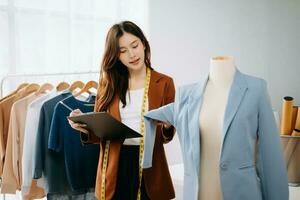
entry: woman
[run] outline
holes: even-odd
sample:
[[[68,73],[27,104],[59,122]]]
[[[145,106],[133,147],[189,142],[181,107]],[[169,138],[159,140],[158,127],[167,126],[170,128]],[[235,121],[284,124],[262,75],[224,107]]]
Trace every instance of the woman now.
[[[153,70],[150,60],[150,47],[148,42],[140,28],[132,22],[126,21],[112,26],[107,35],[105,49],[101,69],[100,87],[98,88],[95,112],[106,111],[123,123],[144,135],[144,126],[143,115],[146,111],[154,109],[174,101],[175,92],[173,80],[169,77]],[[70,121],[72,127],[82,132],[82,140],[86,143],[100,143],[101,151],[98,167],[96,183],[96,195],[98,199],[114,200],[123,199],[143,199],[164,200],[171,199],[175,197],[174,191],[168,168],[163,146],[163,143],[169,142],[173,138],[174,132],[174,128],[167,124],[161,124],[157,125],[156,138],[153,156],[153,167],[142,171],[141,164],[141,159],[143,155],[143,139],[128,139],[121,141],[101,141],[95,136],[87,132],[81,124],[74,123]],[[69,116],[75,116],[81,114],[80,110],[74,110]]]

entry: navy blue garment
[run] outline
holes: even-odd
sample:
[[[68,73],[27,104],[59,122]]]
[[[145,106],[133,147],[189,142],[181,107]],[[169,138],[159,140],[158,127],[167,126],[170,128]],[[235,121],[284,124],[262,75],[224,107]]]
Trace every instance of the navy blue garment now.
[[[99,145],[82,145],[80,138],[80,133],[71,127],[68,122],[67,118],[72,110],[79,109],[83,112],[93,112],[95,100],[93,98],[89,101],[83,101],[77,100],[74,96],[70,96],[57,104],[54,112],[49,135],[48,148],[57,152],[64,152],[65,165],[68,181],[70,185],[73,190],[79,190],[93,188],[95,187],[96,178],[99,155]]]
[[[74,194],[71,189],[68,183],[65,169],[64,158],[64,153],[56,153],[52,151],[48,150],[48,142],[50,126],[54,110],[55,105],[60,101],[71,95],[71,92],[65,92],[45,102],[42,107],[39,119],[38,131],[36,141],[36,147],[35,158],[33,158],[33,178],[38,179],[43,176],[45,179],[45,189],[46,193],[55,194]],[[78,191],[78,193],[85,193],[82,191]]]

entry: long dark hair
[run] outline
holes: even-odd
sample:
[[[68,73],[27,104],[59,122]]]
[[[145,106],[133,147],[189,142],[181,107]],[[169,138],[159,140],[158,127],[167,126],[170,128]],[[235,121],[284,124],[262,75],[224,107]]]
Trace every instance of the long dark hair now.
[[[108,107],[112,102],[116,95],[118,95],[124,107],[126,106],[126,94],[128,87],[129,72],[127,68],[119,59],[120,52],[119,47],[119,38],[125,33],[129,33],[139,38],[143,44],[145,48],[144,52],[145,54],[145,60],[144,60],[146,67],[152,69],[150,59],[150,47],[148,42],[141,29],[137,25],[132,22],[128,21],[124,21],[119,23],[112,26],[108,32],[106,39],[105,48],[103,57],[101,65],[99,87],[97,93],[97,101],[95,109],[97,111],[107,111]]]

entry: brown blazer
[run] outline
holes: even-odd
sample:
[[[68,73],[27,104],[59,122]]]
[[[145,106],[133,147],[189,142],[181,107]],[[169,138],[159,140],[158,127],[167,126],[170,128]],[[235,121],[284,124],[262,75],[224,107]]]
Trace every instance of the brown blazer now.
[[[153,155],[153,164],[151,168],[143,170],[144,181],[147,194],[151,200],[167,200],[175,198],[175,194],[169,171],[164,149],[163,144],[172,140],[175,131],[173,127],[167,130],[160,126],[157,129]],[[174,101],[175,95],[175,87],[172,78],[152,70],[149,88],[148,97],[149,110],[155,109]],[[115,191],[117,179],[118,165],[121,146],[124,141],[111,141],[110,145],[106,179],[106,200],[110,200],[113,198]],[[96,197],[100,200],[101,192],[101,182],[103,158],[105,145],[105,141],[100,143],[101,150],[98,167],[96,182]],[[119,106],[120,97],[116,97],[108,110],[111,115],[120,121],[121,121]],[[83,143],[98,143],[101,141],[92,134],[86,138],[82,137]]]

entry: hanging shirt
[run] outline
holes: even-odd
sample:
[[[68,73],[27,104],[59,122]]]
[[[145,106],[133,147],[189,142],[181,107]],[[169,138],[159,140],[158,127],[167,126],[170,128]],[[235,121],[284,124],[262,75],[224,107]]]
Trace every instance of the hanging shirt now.
[[[11,108],[14,102],[16,94],[3,99],[0,103],[0,176],[2,176],[3,166],[4,165],[6,148],[8,132],[9,120],[10,118]]]
[[[55,151],[59,153],[64,152],[65,165],[68,181],[73,191],[74,190],[88,190],[95,187],[99,154],[99,145],[82,145],[80,138],[80,133],[69,125],[67,118],[72,110],[79,109],[84,113],[88,112],[92,112],[94,108],[95,99],[94,98],[88,101],[81,101],[77,99],[73,96],[70,96],[57,104],[54,112],[50,130],[49,137],[48,148]]]
[[[19,91],[17,90],[14,91],[4,97],[0,99],[0,177],[2,176],[3,166],[5,157],[6,141],[4,144],[4,137],[3,139],[4,133],[7,133],[8,129],[9,120],[10,116],[10,112],[12,104],[8,103],[10,104],[10,106],[4,105],[6,104],[1,102],[6,102],[7,104],[7,99],[10,99],[9,102],[12,102],[12,100],[17,93]]]
[[[35,151],[35,147],[36,139],[38,128],[38,122],[40,114],[41,108],[44,102],[59,94],[56,90],[52,90],[51,92],[40,97],[35,100],[28,105],[27,112],[25,127],[24,136],[23,148],[22,165],[22,172],[23,176],[22,185],[22,195],[28,194],[29,191],[32,184],[33,179],[32,168],[33,159]],[[44,181],[43,179],[39,179],[38,186],[44,188]]]
[[[52,151],[48,150],[48,142],[50,126],[54,110],[55,105],[60,101],[71,95],[67,90],[59,95],[45,102],[42,106],[40,113],[37,135],[36,140],[34,156],[33,161],[33,178],[36,179],[43,177],[45,178],[45,190],[48,195],[51,194],[66,194],[64,195],[72,194],[72,192],[67,181],[66,172],[65,173],[64,155],[61,153],[56,153]],[[85,192],[79,191],[75,193],[83,193]]]
[[[141,118],[142,104],[144,92],[144,88],[141,89],[133,90],[128,91],[126,95],[126,105],[123,109],[123,105],[121,101],[120,101],[119,105],[120,111],[121,121],[126,125],[137,132],[140,133]],[[125,139],[124,143],[122,144],[127,145],[140,145],[140,138],[131,138],[129,139]],[[148,101],[147,99],[146,106],[146,111],[148,111]]]
[[[8,134],[8,130],[12,105],[17,101],[27,96],[28,95],[34,91],[27,91],[23,88],[24,89],[21,89],[16,92],[14,92],[7,96],[1,99],[0,106],[0,159],[0,176],[2,176],[3,169],[5,160],[6,149],[7,143]],[[1,192],[6,192],[5,187],[3,190],[1,187]]]
[[[8,136],[6,158],[4,165],[4,169],[2,187],[4,189],[4,193],[15,193],[16,191],[21,189],[22,177],[22,164],[23,140],[25,125],[26,115],[27,111],[27,107],[30,103],[41,95],[37,95],[33,93],[15,102],[12,107],[9,127]],[[43,190],[41,188],[35,187],[32,190],[32,194],[29,195],[32,197],[41,198],[45,195]]]

